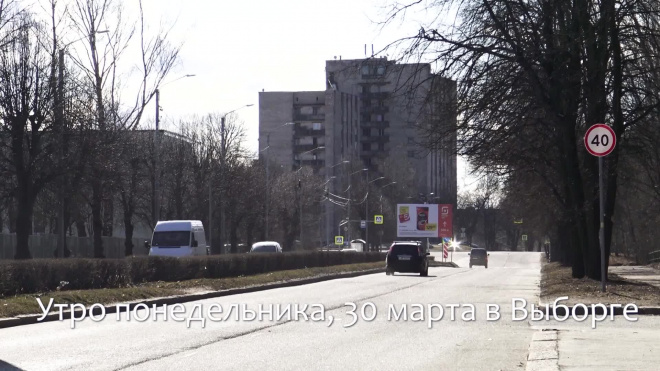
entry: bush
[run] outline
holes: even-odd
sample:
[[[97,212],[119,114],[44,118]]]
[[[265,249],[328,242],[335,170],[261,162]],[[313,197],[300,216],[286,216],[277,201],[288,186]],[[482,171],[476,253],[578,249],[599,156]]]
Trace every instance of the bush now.
[[[235,254],[195,257],[176,258],[160,257],[132,257],[124,259],[38,259],[27,261],[0,261],[0,296],[6,296],[62,290],[77,290],[126,287],[147,282],[164,281],[173,282],[193,279],[234,277],[259,274],[276,271],[369,262],[383,261],[385,254],[377,252],[358,253],[312,251],[310,252],[294,252],[279,254]]]

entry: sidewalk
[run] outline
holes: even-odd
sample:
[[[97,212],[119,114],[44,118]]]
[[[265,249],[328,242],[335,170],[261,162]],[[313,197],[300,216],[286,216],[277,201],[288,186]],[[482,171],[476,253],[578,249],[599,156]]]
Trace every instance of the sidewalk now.
[[[658,370],[660,363],[660,316],[650,315],[636,315],[637,321],[633,322],[628,321],[622,316],[615,316],[615,321],[606,320],[599,323],[596,329],[591,328],[591,316],[585,322],[578,322],[571,319],[563,322],[552,321],[540,326],[532,326],[537,330],[533,337],[526,367],[526,371],[539,370],[557,371],[562,370],[596,370],[600,371],[619,370]],[[660,271],[647,266],[614,266],[609,268],[609,272],[613,273],[624,279],[652,285],[660,288]]]
[[[615,266],[609,268],[609,272],[616,274],[622,278],[629,280],[636,281],[640,281],[660,288],[660,271],[659,271],[648,266]]]

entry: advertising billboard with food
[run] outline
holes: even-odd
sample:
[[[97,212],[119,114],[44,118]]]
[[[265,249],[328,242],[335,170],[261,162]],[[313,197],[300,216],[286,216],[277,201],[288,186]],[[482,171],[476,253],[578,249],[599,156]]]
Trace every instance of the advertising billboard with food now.
[[[444,204],[398,204],[397,207],[398,218],[397,223],[397,237],[432,238],[453,237],[452,224],[452,205]]]

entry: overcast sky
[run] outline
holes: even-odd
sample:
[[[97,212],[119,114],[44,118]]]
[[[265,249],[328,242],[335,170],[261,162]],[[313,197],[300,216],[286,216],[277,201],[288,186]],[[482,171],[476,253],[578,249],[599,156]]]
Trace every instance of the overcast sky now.
[[[180,117],[213,112],[226,112],[248,104],[255,104],[237,112],[248,128],[248,149],[258,151],[258,91],[288,91],[325,90],[325,61],[334,58],[353,59],[365,57],[364,48],[366,43],[370,54],[372,43],[376,52],[393,41],[415,32],[418,26],[416,22],[397,23],[383,28],[376,23],[386,18],[385,7],[391,0],[190,0],[143,0],[147,16],[153,21],[163,20],[165,25],[176,22],[171,35],[174,41],[184,43],[181,53],[181,63],[164,82],[171,81],[185,74],[193,74],[197,76],[178,80],[161,88],[161,121],[164,129],[175,130],[173,123]],[[462,186],[464,169],[459,166],[459,190]]]

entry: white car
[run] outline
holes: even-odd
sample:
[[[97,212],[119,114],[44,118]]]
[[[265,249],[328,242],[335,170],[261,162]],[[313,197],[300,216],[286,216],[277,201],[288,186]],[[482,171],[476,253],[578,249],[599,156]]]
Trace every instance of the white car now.
[[[251,248],[250,253],[283,253],[282,249],[279,243],[272,241],[264,241],[262,242],[258,242],[253,244]]]

